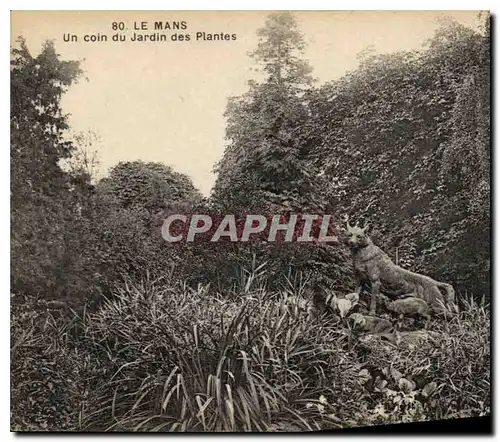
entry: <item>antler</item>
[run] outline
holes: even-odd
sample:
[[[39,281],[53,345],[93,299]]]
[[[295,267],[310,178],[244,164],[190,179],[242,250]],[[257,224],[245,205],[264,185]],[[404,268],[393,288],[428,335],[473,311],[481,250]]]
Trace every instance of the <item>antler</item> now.
[[[354,227],[351,226],[349,222],[349,215],[346,214],[342,216],[342,220],[346,223],[347,229],[349,231],[356,228],[364,231],[369,227],[369,223],[365,224],[364,228],[359,225],[359,219],[356,223]]]
[[[348,214],[344,214],[342,218],[345,223],[346,223],[347,229],[348,230],[352,230],[353,227],[350,225],[349,220],[349,216]]]

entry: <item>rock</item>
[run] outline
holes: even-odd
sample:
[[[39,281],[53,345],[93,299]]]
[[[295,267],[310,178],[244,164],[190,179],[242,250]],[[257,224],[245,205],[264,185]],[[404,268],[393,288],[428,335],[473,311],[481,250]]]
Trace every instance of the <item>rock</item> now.
[[[414,346],[419,344],[430,339],[436,339],[440,337],[439,333],[427,330],[418,330],[414,331],[398,332],[397,331],[395,340],[397,344],[403,343]]]
[[[414,297],[406,297],[408,298],[398,299],[387,303],[387,309],[393,312],[401,315],[410,316],[419,316],[423,317],[428,320],[430,319],[429,311],[429,307],[427,303],[422,299]]]
[[[359,295],[357,292],[353,292],[346,295],[345,298],[346,299],[353,303],[353,304],[359,302]]]
[[[51,300],[47,302],[47,304],[49,308],[58,309],[62,309],[67,307],[67,303],[65,302],[53,300]]]
[[[358,313],[354,313],[349,316],[349,318],[353,323],[353,328],[358,329],[367,333],[375,334],[388,333],[394,329],[391,322],[385,319],[376,316],[368,315],[362,315]]]

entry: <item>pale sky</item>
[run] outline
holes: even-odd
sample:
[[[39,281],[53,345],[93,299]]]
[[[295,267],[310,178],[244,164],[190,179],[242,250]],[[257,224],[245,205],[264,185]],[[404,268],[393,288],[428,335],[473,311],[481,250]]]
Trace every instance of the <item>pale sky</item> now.
[[[247,91],[246,81],[257,77],[247,53],[257,45],[256,30],[264,24],[268,11],[219,12],[215,11],[146,11],[96,11],[90,12],[60,11],[12,11],[12,39],[24,35],[32,53],[37,55],[44,40],[53,39],[58,53],[66,60],[83,60],[82,67],[88,80],[81,79],[79,83],[71,87],[62,102],[63,110],[70,114],[70,126],[74,132],[93,130],[102,140],[96,147],[101,164],[101,172],[104,176],[110,167],[123,160],[138,160],[162,162],[191,177],[196,187],[208,196],[215,179],[211,169],[224,152],[225,109],[228,97],[242,94]],[[476,26],[478,11],[424,11],[374,12],[294,11],[308,45],[305,55],[319,84],[338,78],[357,65],[357,54],[371,44],[380,53],[419,48],[438,26],[438,17],[449,16],[468,26]],[[175,33],[191,34],[191,42],[111,42],[112,23],[122,21],[128,29],[122,32],[130,39],[134,32],[134,22],[146,22],[149,30],[135,32],[152,35],[155,21],[171,22],[186,21],[187,30],[158,31],[168,37]],[[196,41],[196,32],[237,34],[234,41]],[[108,34],[108,42],[83,42],[84,34]],[[78,42],[63,42],[65,32],[77,35]]]

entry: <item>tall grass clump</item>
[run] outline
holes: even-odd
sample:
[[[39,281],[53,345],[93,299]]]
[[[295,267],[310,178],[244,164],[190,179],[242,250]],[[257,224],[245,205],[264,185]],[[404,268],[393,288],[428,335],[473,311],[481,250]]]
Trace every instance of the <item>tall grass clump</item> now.
[[[339,418],[333,411],[311,406],[321,395],[353,402],[347,391],[360,368],[347,363],[347,337],[344,331],[328,326],[328,322],[312,319],[302,304],[290,301],[286,294],[271,296],[258,288],[237,299],[227,299],[218,294],[210,294],[201,285],[196,291],[181,285],[172,287],[155,283],[134,284],[129,282],[109,300],[105,301],[100,311],[85,318],[84,331],[80,344],[85,351],[97,358],[104,359],[113,373],[96,385],[83,415],[84,429],[169,431],[268,431],[278,424],[289,429],[310,430],[339,426]]]
[[[30,310],[19,300],[13,301],[12,364],[13,428],[21,430],[140,431],[301,431],[486,415],[490,413],[490,323],[488,306],[466,299],[459,315],[445,320],[436,318],[427,329],[406,336],[404,330],[392,335],[393,339],[360,333],[350,327],[347,317],[335,318],[328,312],[321,313],[310,300],[307,279],[290,279],[278,292],[269,292],[262,267],[255,265],[251,271],[242,273],[240,282],[230,291],[221,293],[201,284],[196,289],[168,278],[135,282],[129,279],[95,310],[75,313],[70,317],[41,303],[39,309]]]

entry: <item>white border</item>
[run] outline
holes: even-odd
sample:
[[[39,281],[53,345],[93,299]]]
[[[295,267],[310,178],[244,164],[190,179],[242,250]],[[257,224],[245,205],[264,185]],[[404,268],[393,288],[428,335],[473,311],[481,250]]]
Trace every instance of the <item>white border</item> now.
[[[489,10],[494,14],[496,9],[491,2],[479,1],[472,2],[435,0],[421,0],[417,2],[383,1],[373,2],[357,0],[338,2],[311,0],[300,2],[295,1],[257,0],[220,0],[208,3],[198,0],[170,1],[172,2],[144,0],[140,2],[107,2],[91,0],[70,2],[59,0],[39,2],[32,0],[26,1],[7,2],[10,9],[2,13],[1,20],[4,48],[7,53],[7,39],[10,43],[10,10],[125,10],[277,10],[281,9],[296,10]],[[7,213],[10,199],[10,151],[6,146],[10,145],[9,132],[9,124],[10,106],[9,99],[4,99],[3,104],[2,132],[5,142],[0,163],[0,206],[5,208],[2,218],[1,254],[2,260],[1,272],[3,289],[0,297],[1,307],[4,317],[2,322],[3,328],[1,335],[3,357],[0,410],[2,434],[9,439],[15,438],[10,431],[10,414],[8,397],[10,399],[10,369],[8,356],[10,352],[10,313],[7,295],[10,291],[10,217]],[[6,90],[10,81],[6,65],[1,71],[3,85]],[[498,386],[494,391],[493,403],[498,405]],[[368,436],[348,436],[352,440],[365,440]],[[494,170],[499,170],[498,155],[495,155]],[[498,274],[500,267],[497,261],[493,270],[493,275]],[[496,319],[499,301],[494,301],[494,314]],[[133,437],[134,440],[145,440],[145,435]],[[70,436],[58,436],[58,440],[69,440]],[[426,437],[429,441],[442,439],[437,437]],[[272,436],[254,435],[251,439]],[[497,122],[499,114],[495,113],[494,126]],[[496,355],[498,341],[494,339]],[[202,437],[217,437],[217,435],[202,435]],[[5,64],[10,55],[4,54]],[[494,60],[498,51],[494,46]],[[491,219],[496,220],[497,209]],[[495,197],[495,209],[499,206]],[[318,436],[303,436],[307,439]],[[493,246],[497,246],[498,235]],[[93,437],[99,439],[104,437],[99,435]],[[495,187],[493,195],[498,195]],[[197,436],[183,436],[189,438],[194,438]],[[346,437],[336,435],[332,437]],[[494,424],[494,429],[499,427]],[[417,437],[409,437],[410,440]]]
[[[146,0],[139,2],[126,1],[116,2],[91,0],[87,1],[80,0],[69,2],[62,0],[53,0],[41,2],[33,0],[22,0],[14,2],[8,2],[11,10],[33,9],[38,10],[277,10],[281,9],[290,10],[480,10],[491,10],[492,2],[481,1],[469,2],[446,0],[423,0],[416,2],[381,1],[373,2],[365,0],[353,0],[341,2],[334,2],[323,0],[294,1],[274,0],[220,0],[209,2],[198,0],[170,1]]]

